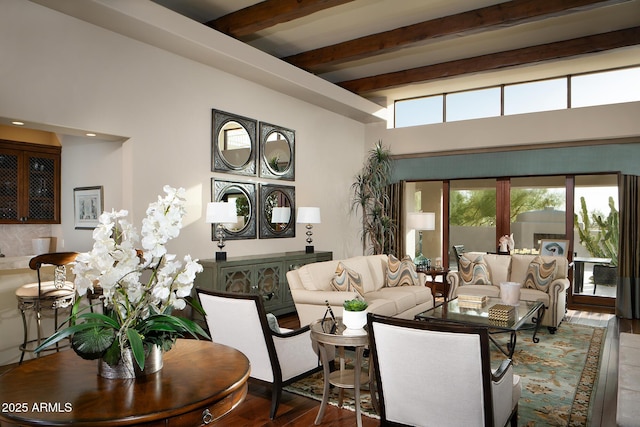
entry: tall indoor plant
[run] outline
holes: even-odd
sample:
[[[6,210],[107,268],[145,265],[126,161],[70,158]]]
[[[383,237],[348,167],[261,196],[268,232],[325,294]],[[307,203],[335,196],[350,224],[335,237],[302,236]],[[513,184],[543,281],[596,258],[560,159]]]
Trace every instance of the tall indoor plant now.
[[[370,253],[375,254],[388,253],[395,239],[396,225],[390,215],[390,198],[387,190],[390,183],[390,178],[392,170],[391,150],[382,146],[382,142],[378,141],[368,154],[361,172],[357,175],[352,187],[353,196],[352,207],[355,211],[362,209],[362,235],[363,253],[366,253],[367,243],[371,245]]]
[[[185,190],[164,186],[165,195],[149,205],[142,223],[141,237],[127,218],[127,210],[104,212],[99,218],[99,226],[93,231],[94,244],[91,252],[78,254],[73,270],[78,297],[73,309],[69,328],[58,331],[35,350],[41,350],[65,338],[71,337],[71,346],[80,357],[87,359],[101,359],[111,366],[117,365],[130,352],[139,368],[143,371],[147,355],[157,346],[163,351],[170,350],[177,337],[188,335],[195,337],[208,335],[197,323],[189,319],[175,316],[172,309],[185,309],[196,274],[204,268],[187,254],[181,263],[173,254],[168,254],[165,246],[168,241],[179,235],[185,213]],[[89,312],[80,313],[80,299],[89,290],[95,291],[99,286],[104,296],[104,314]]]

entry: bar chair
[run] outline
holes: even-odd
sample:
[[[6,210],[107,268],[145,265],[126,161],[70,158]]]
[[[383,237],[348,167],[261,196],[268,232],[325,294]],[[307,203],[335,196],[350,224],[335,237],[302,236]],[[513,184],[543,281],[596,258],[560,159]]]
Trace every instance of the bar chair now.
[[[78,254],[74,252],[61,252],[37,255],[30,260],[29,267],[37,272],[38,281],[24,285],[17,289],[15,293],[18,300],[18,306],[23,320],[24,334],[23,344],[19,348],[21,352],[20,365],[24,358],[25,352],[31,352],[47,338],[42,336],[42,310],[52,310],[54,315],[54,330],[58,330],[58,310],[73,305],[75,298],[75,288],[74,283],[66,280],[66,266],[74,262]],[[28,311],[33,311],[36,318],[37,328],[37,337],[29,339],[29,327],[26,316]],[[40,270],[47,265],[54,265],[53,280],[45,280],[45,273]],[[58,351],[60,347],[56,345],[54,349]]]

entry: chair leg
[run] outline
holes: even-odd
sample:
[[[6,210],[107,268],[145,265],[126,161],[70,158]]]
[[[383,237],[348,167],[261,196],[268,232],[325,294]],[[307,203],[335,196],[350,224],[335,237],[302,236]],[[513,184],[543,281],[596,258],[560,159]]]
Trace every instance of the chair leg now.
[[[20,365],[23,361],[27,345],[28,336],[27,329],[28,326],[24,309],[20,309],[21,313],[23,322],[23,344],[20,346],[21,354],[19,363]]]
[[[36,310],[37,328],[37,340],[36,342],[38,347],[41,343],[42,337],[42,328],[41,323],[42,325],[41,317],[41,313],[40,306],[38,305]],[[38,352],[37,357],[41,356]]]
[[[511,418],[510,426],[513,427],[518,427],[518,405],[516,404],[514,411]]]
[[[275,419],[277,410],[278,409],[282,392],[282,388],[281,384],[275,384],[275,382],[272,386],[272,394],[271,405],[270,418],[271,420]]]

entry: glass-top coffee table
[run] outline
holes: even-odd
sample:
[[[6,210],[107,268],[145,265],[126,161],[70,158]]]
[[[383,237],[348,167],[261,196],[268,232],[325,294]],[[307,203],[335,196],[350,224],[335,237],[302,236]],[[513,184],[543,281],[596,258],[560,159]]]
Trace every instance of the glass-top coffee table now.
[[[517,331],[525,329],[534,329],[532,340],[537,344],[540,340],[536,336],[545,312],[545,304],[539,301],[520,301],[519,305],[515,307],[515,316],[507,322],[498,322],[489,318],[489,309],[497,304],[503,304],[499,298],[488,298],[486,305],[469,308],[460,306],[458,297],[415,316],[416,320],[435,322],[448,322],[476,326],[487,326],[490,330],[489,338],[507,357],[512,358],[515,349],[517,338]],[[502,332],[510,332],[510,340],[505,349],[490,335]],[[528,323],[529,318],[534,323]]]

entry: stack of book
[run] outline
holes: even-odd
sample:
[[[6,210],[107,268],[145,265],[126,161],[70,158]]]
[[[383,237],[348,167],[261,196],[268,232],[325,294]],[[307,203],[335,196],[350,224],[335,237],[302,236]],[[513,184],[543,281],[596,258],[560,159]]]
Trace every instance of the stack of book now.
[[[505,326],[515,321],[515,317],[516,315],[514,306],[503,304],[496,304],[489,308],[489,319],[493,324]]]
[[[486,305],[488,298],[487,296],[463,295],[458,295],[458,306],[461,308],[473,308],[475,309],[484,307]]]

